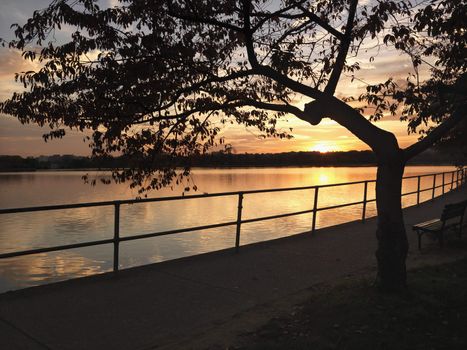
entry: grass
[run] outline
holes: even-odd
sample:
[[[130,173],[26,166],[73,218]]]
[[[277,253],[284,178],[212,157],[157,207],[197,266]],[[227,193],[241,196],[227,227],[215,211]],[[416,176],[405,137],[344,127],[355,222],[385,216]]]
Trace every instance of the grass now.
[[[273,318],[257,330],[239,336],[237,344],[231,348],[238,349],[386,349],[467,349],[467,258],[458,262],[415,270],[409,273],[410,293],[404,296],[388,295],[378,293],[369,281],[355,281],[314,295],[303,304],[295,306],[288,314]]]

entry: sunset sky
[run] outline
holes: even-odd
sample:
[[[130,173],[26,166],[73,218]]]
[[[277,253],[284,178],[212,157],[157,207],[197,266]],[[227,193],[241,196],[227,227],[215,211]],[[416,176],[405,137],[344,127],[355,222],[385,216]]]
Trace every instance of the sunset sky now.
[[[222,134],[225,138],[226,142],[232,144],[236,153],[269,153],[296,151],[330,151],[361,150],[369,148],[342,127],[328,119],[317,126],[312,126],[290,115],[284,128],[292,127],[294,139],[289,140],[259,139],[254,129],[247,129],[243,126],[231,126],[223,130]],[[83,134],[69,131],[64,139],[45,143],[42,138],[42,134],[48,131],[33,125],[21,125],[16,119],[1,115],[0,120],[0,154],[31,156],[58,154],[66,154],[89,155],[89,149],[83,141]],[[366,82],[373,83],[384,81],[389,77],[402,78],[413,69],[408,57],[403,57],[396,53],[388,51],[381,51],[373,62],[369,61],[369,56],[358,61],[362,68],[355,76]],[[13,38],[13,33],[9,26],[13,23],[23,24],[32,14],[34,10],[46,7],[50,0],[1,0],[0,5],[0,37],[9,40]],[[14,82],[14,73],[35,68],[32,64],[24,61],[19,52],[5,48],[0,48],[0,100],[5,100],[15,91],[20,91],[22,86]],[[407,135],[406,125],[393,118],[388,119],[378,122],[377,126],[395,133],[401,147],[405,147],[417,140],[418,135]],[[343,76],[337,90],[338,96],[356,95],[366,85],[358,80],[351,81],[350,77]],[[295,105],[302,107],[308,100],[298,100]],[[110,3],[114,0],[104,0]]]

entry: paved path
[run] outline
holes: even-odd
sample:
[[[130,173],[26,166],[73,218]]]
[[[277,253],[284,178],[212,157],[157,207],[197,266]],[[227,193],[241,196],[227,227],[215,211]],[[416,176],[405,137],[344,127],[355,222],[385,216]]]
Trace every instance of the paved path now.
[[[349,277],[375,273],[375,219],[369,219],[366,223],[354,222],[320,230],[313,236],[304,234],[243,247],[239,255],[227,250],[121,271],[118,276],[107,274],[28,289],[0,295],[0,349],[47,349],[62,350],[123,349],[190,348],[184,340],[192,338],[227,324],[253,308],[292,296],[320,284],[331,284]],[[446,203],[467,199],[467,188],[462,188],[434,201],[406,209],[405,216],[411,247],[408,262],[409,268],[428,263],[449,261],[466,252],[449,246],[442,250],[432,244],[421,253],[417,252],[415,235],[410,228],[412,224],[438,216]]]

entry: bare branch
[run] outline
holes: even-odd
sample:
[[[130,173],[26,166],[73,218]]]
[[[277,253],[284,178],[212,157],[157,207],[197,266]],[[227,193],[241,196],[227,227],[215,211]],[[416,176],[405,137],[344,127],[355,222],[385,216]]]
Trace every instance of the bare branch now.
[[[339,52],[335,62],[333,70],[324,91],[326,94],[333,95],[335,91],[337,85],[340,78],[341,73],[344,67],[345,62],[352,38],[353,23],[354,21],[358,0],[352,0],[352,3],[350,4],[349,11],[344,37],[339,48]]]
[[[250,15],[251,9],[251,0],[242,0],[243,10],[243,14],[244,26],[243,30],[245,38],[245,44],[247,51],[248,59],[253,68],[256,68],[259,64],[254,50],[253,37],[252,39],[253,32],[251,28],[251,19]]]

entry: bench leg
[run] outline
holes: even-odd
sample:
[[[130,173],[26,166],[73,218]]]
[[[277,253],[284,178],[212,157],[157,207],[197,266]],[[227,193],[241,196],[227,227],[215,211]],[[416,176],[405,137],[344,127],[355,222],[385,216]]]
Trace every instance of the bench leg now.
[[[417,229],[418,241],[418,248],[420,252],[421,250],[421,234]]]

